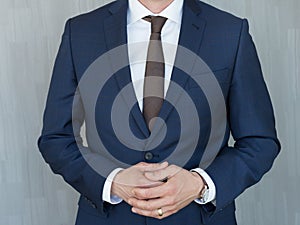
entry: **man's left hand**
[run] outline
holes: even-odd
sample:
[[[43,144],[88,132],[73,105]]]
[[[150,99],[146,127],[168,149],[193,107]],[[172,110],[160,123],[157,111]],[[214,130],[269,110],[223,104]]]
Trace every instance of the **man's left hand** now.
[[[150,172],[146,172],[145,175],[149,180],[158,181],[166,180],[166,182],[156,187],[144,188],[133,188],[133,195],[136,198],[130,198],[128,202],[133,206],[132,209],[133,212],[144,216],[157,218],[158,219],[162,219],[171,215],[177,212],[189,204],[194,200],[200,196],[200,193],[204,185],[202,178],[195,172],[191,172],[179,167],[175,165],[171,165],[166,168],[158,171]]]

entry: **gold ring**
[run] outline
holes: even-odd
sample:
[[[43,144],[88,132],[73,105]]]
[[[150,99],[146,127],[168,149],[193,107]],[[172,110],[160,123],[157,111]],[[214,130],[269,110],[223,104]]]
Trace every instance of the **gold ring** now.
[[[163,216],[163,212],[161,208],[159,208],[158,207],[157,212],[159,216]]]

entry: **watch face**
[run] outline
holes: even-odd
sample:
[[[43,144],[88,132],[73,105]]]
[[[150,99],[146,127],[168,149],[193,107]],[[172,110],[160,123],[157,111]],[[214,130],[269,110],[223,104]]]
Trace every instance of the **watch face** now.
[[[207,202],[209,195],[209,189],[206,189],[204,193],[203,194],[203,201],[206,202]]]

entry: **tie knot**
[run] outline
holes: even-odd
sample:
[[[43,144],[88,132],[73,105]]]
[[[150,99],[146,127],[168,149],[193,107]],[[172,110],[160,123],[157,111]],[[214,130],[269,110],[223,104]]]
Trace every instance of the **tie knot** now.
[[[167,18],[159,16],[146,16],[148,17],[144,17],[143,19],[149,22],[151,22],[151,33],[161,33],[162,28],[164,25],[167,19]]]

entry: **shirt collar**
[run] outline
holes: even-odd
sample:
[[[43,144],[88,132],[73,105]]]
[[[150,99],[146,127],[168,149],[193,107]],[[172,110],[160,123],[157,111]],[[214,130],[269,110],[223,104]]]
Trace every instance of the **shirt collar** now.
[[[154,14],[137,0],[128,0],[128,10],[127,23],[128,25],[134,23],[148,15],[158,16],[162,16],[168,18],[168,20],[171,20],[176,23],[181,24],[182,12],[183,4],[183,0],[173,0],[173,2],[165,9],[160,13],[158,14]]]

